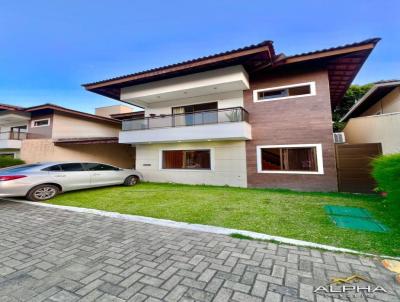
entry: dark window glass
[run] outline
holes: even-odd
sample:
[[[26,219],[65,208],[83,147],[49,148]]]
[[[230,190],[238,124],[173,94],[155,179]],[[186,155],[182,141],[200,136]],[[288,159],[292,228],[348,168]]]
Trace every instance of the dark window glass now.
[[[108,165],[96,163],[86,163],[84,164],[83,164],[86,170],[93,171],[114,171],[119,170],[118,168]]]
[[[173,114],[190,113],[201,111],[216,110],[218,109],[218,103],[216,102],[213,102],[209,103],[204,103],[191,105],[179,107],[174,107],[172,108],[172,112]]]
[[[163,160],[162,165],[163,169],[211,169],[210,150],[171,150],[169,151],[163,151]]]
[[[49,125],[49,120],[45,119],[47,120],[40,120],[34,121],[34,126],[37,127],[41,126],[45,126]]]
[[[14,157],[14,153],[2,153],[1,155],[0,153],[0,158],[9,158],[13,159]]]
[[[293,96],[309,94],[311,93],[311,90],[310,85],[304,85],[302,86],[292,87],[288,89],[288,94],[289,96]]]
[[[61,169],[59,165],[55,165],[48,167],[42,170],[45,171],[61,171]]]
[[[213,102],[211,103],[204,103],[172,108],[172,112],[174,116],[174,120],[175,126],[186,126],[203,124],[212,123],[217,123],[218,119],[218,112],[216,111],[218,108],[218,102]]]
[[[40,164],[25,164],[27,165],[16,166],[18,167],[9,168],[1,170],[3,172],[19,172],[27,170],[41,166]]]
[[[62,171],[66,172],[83,171],[84,171],[82,164],[78,163],[69,163],[67,164],[61,164],[60,166]]]
[[[316,153],[316,148],[314,147],[303,148],[266,148],[261,150],[262,170],[268,171],[269,170],[296,171],[318,171]]]
[[[311,93],[311,88],[309,84],[300,86],[281,89],[271,90],[258,92],[258,99],[260,100],[264,100],[278,98],[290,96],[295,96],[306,95]]]

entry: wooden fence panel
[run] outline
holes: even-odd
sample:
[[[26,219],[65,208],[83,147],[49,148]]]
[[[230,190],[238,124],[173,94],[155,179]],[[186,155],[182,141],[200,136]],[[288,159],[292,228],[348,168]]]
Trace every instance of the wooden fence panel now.
[[[373,158],[382,154],[382,150],[381,143],[371,143],[367,144],[336,144],[336,156],[339,191],[343,192],[366,193],[372,193],[377,184],[371,176],[371,161]]]

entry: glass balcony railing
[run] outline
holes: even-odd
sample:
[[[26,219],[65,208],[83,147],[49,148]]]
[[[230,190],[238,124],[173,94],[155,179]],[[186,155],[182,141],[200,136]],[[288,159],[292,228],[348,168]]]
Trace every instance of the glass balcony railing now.
[[[23,140],[28,138],[28,134],[27,132],[19,131],[21,132],[15,131],[10,131],[6,132],[0,132],[0,140]]]
[[[147,117],[138,119],[123,120],[122,124],[122,130],[124,131],[141,130],[159,128],[190,126],[235,122],[248,121],[248,113],[243,107],[234,107],[236,108],[219,109],[195,112],[193,113],[186,113],[170,115],[163,115],[151,117]]]

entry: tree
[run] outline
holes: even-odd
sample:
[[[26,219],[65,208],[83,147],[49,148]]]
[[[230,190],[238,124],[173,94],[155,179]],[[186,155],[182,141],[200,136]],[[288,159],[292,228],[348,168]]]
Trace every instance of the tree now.
[[[345,94],[340,104],[334,109],[333,114],[333,124],[334,132],[338,132],[342,131],[346,123],[339,121],[350,109],[356,102],[364,96],[364,94],[374,85],[371,83],[363,85],[351,85]]]

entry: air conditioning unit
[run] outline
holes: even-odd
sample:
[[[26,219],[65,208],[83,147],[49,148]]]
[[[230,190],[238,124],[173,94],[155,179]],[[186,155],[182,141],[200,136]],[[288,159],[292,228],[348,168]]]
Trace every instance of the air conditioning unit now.
[[[345,136],[344,132],[336,132],[338,133],[333,133],[333,139],[335,144],[342,144],[346,142],[345,137]]]

